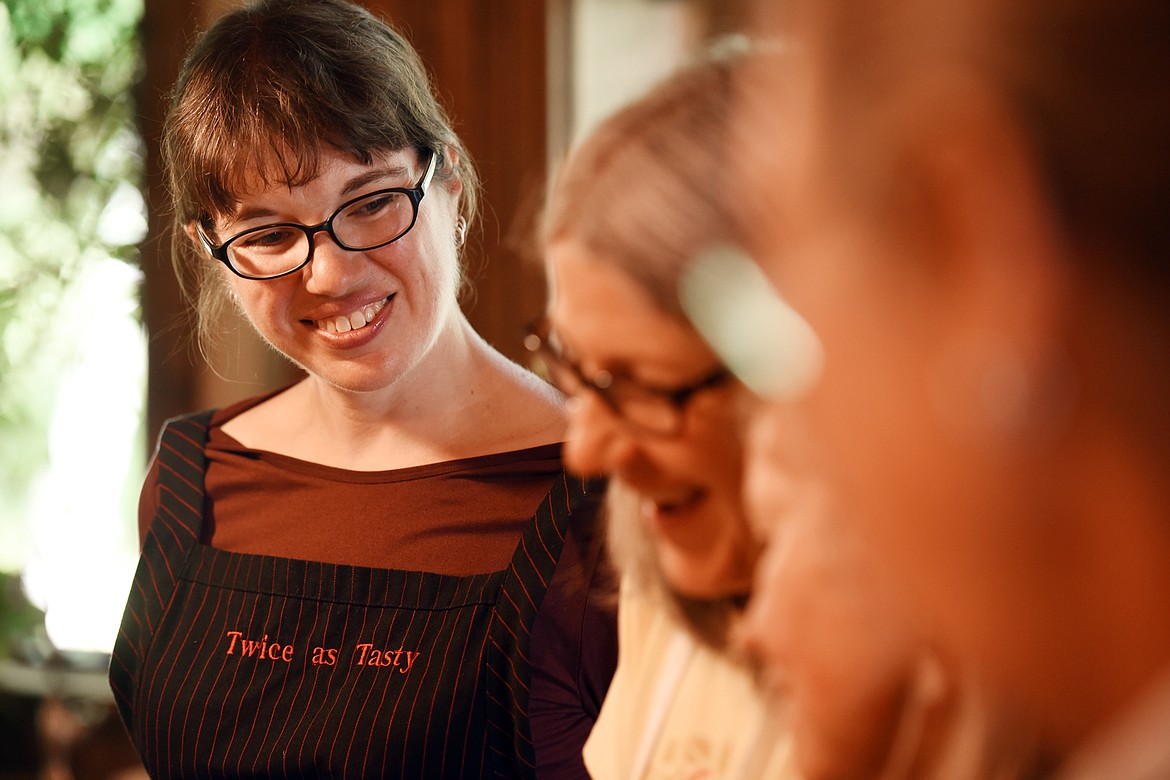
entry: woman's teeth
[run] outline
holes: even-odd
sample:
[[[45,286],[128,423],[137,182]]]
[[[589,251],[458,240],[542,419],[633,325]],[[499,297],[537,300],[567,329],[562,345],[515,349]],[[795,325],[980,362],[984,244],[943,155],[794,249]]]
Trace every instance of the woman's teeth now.
[[[386,304],[386,300],[381,300],[367,305],[348,315],[344,315],[316,321],[316,326],[320,329],[330,332],[342,333],[363,328],[379,313]]]

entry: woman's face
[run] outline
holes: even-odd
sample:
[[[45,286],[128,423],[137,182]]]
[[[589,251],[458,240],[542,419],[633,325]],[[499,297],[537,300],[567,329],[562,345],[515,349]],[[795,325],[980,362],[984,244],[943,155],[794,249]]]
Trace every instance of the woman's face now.
[[[751,523],[767,545],[759,563],[751,599],[739,634],[749,655],[760,668],[765,691],[781,707],[793,731],[795,752],[803,775],[810,780],[839,780],[876,777],[887,760],[913,670],[912,646],[878,580],[870,573],[856,541],[829,515],[825,490],[801,472],[791,446],[793,438],[801,436],[789,410],[773,407],[753,418],[744,489]]]
[[[581,474],[606,474],[622,481],[640,497],[642,522],[653,540],[664,576],[678,593],[697,598],[712,598],[747,593],[757,547],[745,523],[741,499],[741,445],[737,422],[742,386],[729,380],[694,394],[684,407],[681,431],[673,434],[650,434],[619,417],[594,391],[584,390],[573,400],[565,457],[568,467]],[[678,388],[695,382],[719,367],[719,361],[689,324],[662,311],[629,275],[570,240],[552,244],[547,258],[553,285],[549,322],[566,355],[588,377],[605,370],[617,380],[658,388]]]
[[[436,177],[421,201],[415,226],[397,241],[373,250],[351,251],[340,248],[325,231],[316,234],[312,261],[298,272],[277,279],[249,280],[224,271],[240,305],[257,331],[274,347],[316,379],[349,392],[371,392],[394,385],[429,354],[456,311],[457,259],[454,237],[458,184],[444,186]],[[326,220],[342,203],[376,190],[394,187],[412,188],[420,181],[427,162],[410,149],[376,155],[368,166],[328,147],[322,151],[320,176],[302,186],[289,187],[281,183],[245,189],[232,215],[217,220],[214,231],[222,238],[271,223],[286,222],[314,225]]]

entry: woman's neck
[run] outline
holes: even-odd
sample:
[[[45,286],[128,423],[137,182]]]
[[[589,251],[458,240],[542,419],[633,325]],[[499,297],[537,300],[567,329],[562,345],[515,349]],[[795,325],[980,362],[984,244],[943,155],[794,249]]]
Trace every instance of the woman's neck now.
[[[386,470],[522,448],[558,441],[563,433],[563,412],[556,395],[534,376],[507,360],[485,342],[461,316],[444,333],[420,363],[394,384],[368,393],[339,388],[313,376],[228,422],[224,430],[247,446],[274,451],[324,465],[361,471]]]

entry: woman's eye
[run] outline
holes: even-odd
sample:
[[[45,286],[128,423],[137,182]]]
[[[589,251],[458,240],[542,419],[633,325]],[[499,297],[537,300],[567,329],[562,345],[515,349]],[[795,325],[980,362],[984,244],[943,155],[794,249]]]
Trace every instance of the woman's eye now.
[[[600,384],[607,395],[621,406],[630,407],[652,406],[661,404],[663,399],[660,395],[626,376],[613,376],[606,372],[602,372]]]
[[[394,192],[388,192],[374,196],[355,205],[349,212],[349,216],[362,217],[375,216],[395,206],[398,201],[404,196],[400,193]]]
[[[237,248],[251,250],[274,249],[281,249],[297,241],[297,231],[281,228],[273,228],[248,234],[237,242]]]

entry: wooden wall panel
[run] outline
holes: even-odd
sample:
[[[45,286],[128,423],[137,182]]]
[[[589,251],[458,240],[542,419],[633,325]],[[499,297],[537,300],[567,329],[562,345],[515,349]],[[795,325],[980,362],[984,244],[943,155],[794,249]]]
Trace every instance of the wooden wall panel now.
[[[366,5],[406,33],[431,70],[436,88],[480,171],[484,185],[481,218],[469,243],[467,257],[475,294],[464,304],[472,322],[488,340],[513,358],[522,358],[522,327],[543,309],[544,281],[538,265],[526,251],[544,189],[547,153],[546,4],[529,0],[443,0],[367,0]]]
[[[183,334],[180,293],[171,267],[169,203],[160,167],[158,142],[166,104],[166,94],[178,73],[180,53],[184,51],[196,26],[198,9],[190,4],[156,0],[146,0],[141,30],[145,70],[139,97],[140,129],[146,145],[146,169],[148,236],[142,247],[143,280],[142,297],[143,316],[148,335],[148,380],[146,429],[151,450],[159,427],[166,418],[194,408],[197,388],[195,364],[187,350],[188,341]]]

